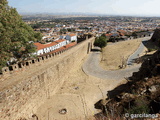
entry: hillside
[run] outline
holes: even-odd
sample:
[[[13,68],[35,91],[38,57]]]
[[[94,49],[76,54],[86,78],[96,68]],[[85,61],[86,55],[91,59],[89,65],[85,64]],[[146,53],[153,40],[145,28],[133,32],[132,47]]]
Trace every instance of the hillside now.
[[[107,112],[110,117],[123,117],[125,113],[134,114],[140,114],[144,113],[149,114],[155,114],[160,113],[160,50],[159,50],[155,53],[149,58],[143,62],[141,67],[138,72],[133,73],[132,77],[129,78],[127,83],[119,86],[113,90],[108,92],[108,99],[104,100],[106,101],[106,105],[102,104],[102,100],[101,100],[95,104],[95,108],[100,109],[106,114]]]
[[[155,42],[159,47],[160,45],[160,29],[156,29],[151,39],[152,42]]]

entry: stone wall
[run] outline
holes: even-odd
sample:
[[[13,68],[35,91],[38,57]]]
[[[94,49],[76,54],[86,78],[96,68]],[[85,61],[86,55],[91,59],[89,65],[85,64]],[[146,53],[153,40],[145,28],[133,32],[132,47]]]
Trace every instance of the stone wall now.
[[[54,95],[58,89],[62,86],[63,82],[68,78],[70,70],[75,68],[74,67],[82,63],[84,58],[86,57],[90,50],[93,45],[93,42],[95,38],[93,37],[67,50],[63,51],[53,54],[38,58],[38,59],[28,61],[14,65],[9,68],[3,68],[3,75],[4,79],[0,83],[0,120],[17,120],[21,118],[31,119],[32,120],[32,115],[36,113],[38,107],[46,101],[46,99],[50,98],[50,96]]]

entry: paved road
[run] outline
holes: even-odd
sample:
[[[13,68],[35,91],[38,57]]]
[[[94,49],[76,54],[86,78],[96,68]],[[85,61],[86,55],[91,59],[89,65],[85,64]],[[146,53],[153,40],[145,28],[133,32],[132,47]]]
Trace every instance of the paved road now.
[[[124,77],[129,77],[131,76],[133,72],[135,72],[139,71],[139,69],[141,65],[141,64],[134,66],[129,66],[129,67],[125,69],[110,71],[112,70],[105,70],[102,68],[101,68],[99,64],[100,60],[100,52],[92,52],[89,56],[85,63],[83,64],[82,68],[85,73],[89,75],[97,77],[103,79],[109,79],[120,80],[126,78]],[[140,46],[135,53],[136,54],[134,54],[130,57],[129,58],[129,62],[136,57],[136,55],[141,53],[143,51],[144,47],[142,44]],[[146,38],[144,39],[143,40],[143,41],[147,39]]]
[[[145,47],[143,43],[141,43],[138,49],[129,57],[127,61],[127,65],[132,65],[132,64],[136,58],[138,58],[141,53],[143,52],[144,48]],[[142,41],[146,41],[150,39],[150,37],[145,37],[145,39],[144,37]]]

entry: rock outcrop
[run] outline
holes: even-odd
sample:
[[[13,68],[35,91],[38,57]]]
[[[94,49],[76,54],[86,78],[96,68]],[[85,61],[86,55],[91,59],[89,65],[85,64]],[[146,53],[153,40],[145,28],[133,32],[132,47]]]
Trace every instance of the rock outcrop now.
[[[160,29],[156,29],[151,39],[152,41],[157,43],[158,46],[160,46]]]

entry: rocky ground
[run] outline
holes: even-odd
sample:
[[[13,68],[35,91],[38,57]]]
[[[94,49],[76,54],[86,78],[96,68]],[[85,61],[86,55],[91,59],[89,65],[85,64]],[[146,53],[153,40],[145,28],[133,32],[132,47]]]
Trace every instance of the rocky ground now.
[[[133,73],[132,77],[130,77],[128,82],[117,87],[116,88],[109,92],[108,96],[109,98],[104,100],[107,102],[104,104],[103,100],[98,101],[95,105],[96,108],[98,109],[102,109],[102,110],[106,116],[107,112],[112,118],[115,117],[119,117],[123,118],[125,116],[123,116],[126,112],[132,114],[140,114],[145,113],[155,114],[160,113],[160,51],[158,51],[155,53],[149,58],[144,61],[139,71],[134,73]]]

